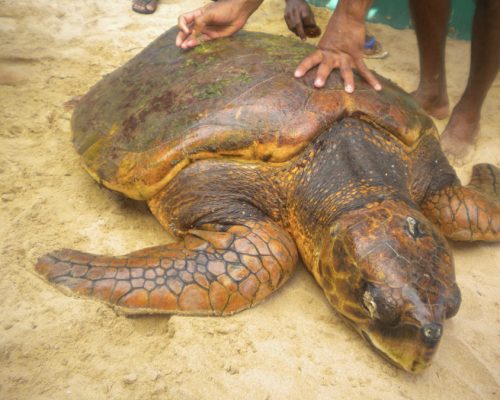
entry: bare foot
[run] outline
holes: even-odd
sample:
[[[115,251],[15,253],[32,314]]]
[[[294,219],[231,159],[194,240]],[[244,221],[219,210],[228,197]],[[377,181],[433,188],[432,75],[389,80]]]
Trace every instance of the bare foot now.
[[[424,90],[418,89],[410,94],[413,96],[413,97],[428,114],[435,118],[439,119],[443,119],[447,117],[449,113],[449,104],[448,97],[446,93],[442,94],[434,94],[426,93]]]
[[[151,14],[155,12],[156,10],[158,1],[156,0],[133,0],[132,8],[135,12],[143,14]]]
[[[446,127],[441,136],[440,141],[443,150],[447,156],[455,160],[462,159],[472,151],[479,134],[479,116],[475,117],[460,112],[455,108]]]

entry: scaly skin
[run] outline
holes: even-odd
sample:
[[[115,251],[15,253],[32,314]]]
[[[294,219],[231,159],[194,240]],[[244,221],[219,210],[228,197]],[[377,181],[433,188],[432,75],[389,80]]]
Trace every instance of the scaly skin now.
[[[286,282],[297,263],[297,252],[291,238],[271,221],[249,221],[244,225],[234,225],[225,231],[191,230],[179,243],[149,248],[120,257],[99,256],[72,250],[62,250],[48,254],[39,260],[36,267],[38,272],[60,287],[65,287],[76,294],[96,298],[117,306],[127,313],[180,313],[206,315],[228,315],[255,305]]]
[[[401,201],[388,200],[380,203],[367,204],[365,208],[348,212],[339,218],[325,238],[318,264],[313,273],[331,304],[385,359],[410,372],[420,372],[429,366],[438,347],[443,328],[443,320],[455,315],[460,305],[460,292],[455,282],[451,252],[444,238],[421,213]]]
[[[500,169],[488,164],[482,164],[474,166],[470,184],[464,187],[458,185],[448,186],[429,194],[422,206],[423,211],[439,228],[450,239],[462,241],[489,241],[494,242],[500,240]]]

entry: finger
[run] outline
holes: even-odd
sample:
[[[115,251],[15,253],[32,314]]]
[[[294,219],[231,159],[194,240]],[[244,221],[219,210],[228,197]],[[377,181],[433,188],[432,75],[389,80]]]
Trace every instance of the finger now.
[[[292,18],[293,30],[297,36],[299,36],[302,40],[306,40],[306,36],[304,30],[302,19],[300,14],[295,8],[292,12]]]
[[[196,20],[193,27],[192,26],[191,35],[193,37],[197,37],[203,35],[205,30],[206,25],[205,21],[203,18],[203,17]]]
[[[353,93],[355,88],[354,83],[354,78],[351,66],[346,60],[341,61],[340,69],[340,73],[342,78],[344,82],[344,88],[347,93]]]
[[[307,26],[312,26],[310,27],[316,26],[315,18],[313,13],[311,12],[313,11],[309,12],[303,11],[301,14],[301,19],[304,25]]]
[[[180,45],[181,48],[184,49],[188,49],[197,46],[200,42],[198,37],[191,34],[184,39]]]
[[[293,11],[287,13],[285,17],[285,19],[288,29],[296,35],[302,38],[302,36],[300,36],[299,28],[300,22],[298,18],[298,16],[295,10],[291,10]]]
[[[203,33],[195,36],[194,35],[190,35],[184,42],[181,46],[181,48],[186,49],[191,48],[197,46],[203,42],[208,41],[215,39],[221,35],[215,34],[211,36],[208,35]]]
[[[190,33],[189,25],[194,21],[194,13],[190,12],[191,13],[184,14],[178,17],[178,25],[179,29],[187,35]]]
[[[192,35],[197,36],[204,34],[206,27],[212,23],[217,20],[217,14],[210,8],[205,9],[207,10],[201,9],[195,19],[191,31]]]
[[[291,22],[287,17],[285,17],[285,21],[288,29],[291,31],[293,31],[292,27]]]
[[[184,31],[179,31],[176,37],[176,39],[175,43],[177,47],[181,47],[182,44],[188,35],[183,32]]]
[[[365,63],[361,60],[357,60],[356,65],[357,69],[359,73],[376,91],[380,91],[382,88],[382,86],[379,81],[375,76],[367,67]]]
[[[315,87],[320,88],[324,86],[328,77],[333,69],[334,69],[334,67],[331,63],[327,62],[323,62],[319,65],[314,84]]]
[[[294,75],[297,79],[305,75],[305,73],[317,65],[321,63],[322,59],[322,55],[321,51],[317,50],[316,50],[302,61],[296,69]]]
[[[300,15],[300,19],[304,28],[305,35],[312,38],[317,37],[321,35],[321,30],[316,24],[314,15],[309,6],[307,9],[302,9]]]
[[[304,30],[307,37],[314,38],[319,37],[321,34],[321,29],[317,26],[309,26],[305,25]]]
[[[287,26],[290,31],[293,31],[293,19],[290,13],[290,12],[287,11],[285,14],[284,18]]]
[[[295,30],[295,25],[292,19],[286,19],[285,21],[289,30],[295,34],[297,35],[296,28]]]
[[[191,29],[192,25],[196,22],[196,20],[202,17],[204,11],[203,7],[184,14],[178,17],[178,27],[187,35],[191,33]]]
[[[185,40],[181,45],[181,48],[184,49],[189,49],[198,46],[200,43],[199,39],[191,36]]]
[[[298,22],[296,28],[296,32],[295,32],[301,39],[302,40],[306,40],[306,35],[304,31],[304,26],[303,28],[302,22]]]

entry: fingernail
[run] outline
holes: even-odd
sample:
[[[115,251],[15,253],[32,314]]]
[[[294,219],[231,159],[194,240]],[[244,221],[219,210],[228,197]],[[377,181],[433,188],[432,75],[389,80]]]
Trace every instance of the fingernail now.
[[[298,78],[301,77],[301,74],[297,69],[294,73],[294,77]]]
[[[315,86],[318,87],[322,87],[324,83],[322,79],[318,78],[317,78],[314,83]]]
[[[375,86],[375,90],[378,91],[379,91],[383,88],[382,87],[380,84],[376,84]]]
[[[345,91],[349,93],[353,93],[354,90],[352,86],[350,85],[346,85],[345,87]]]

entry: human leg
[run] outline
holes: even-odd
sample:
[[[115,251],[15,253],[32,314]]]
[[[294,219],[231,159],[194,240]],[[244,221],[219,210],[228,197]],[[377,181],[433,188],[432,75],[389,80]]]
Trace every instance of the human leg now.
[[[441,137],[441,143],[445,152],[449,155],[460,158],[467,154],[479,134],[479,124],[482,105],[491,86],[499,70],[500,64],[500,49],[498,44],[500,40],[500,3],[496,0],[477,0],[473,24],[471,43],[471,61],[469,77],[466,88],[460,100],[454,108],[447,126]]]
[[[445,48],[446,42],[447,24],[450,14],[450,0],[410,0],[409,3],[417,38],[420,60],[420,81],[417,90],[412,94],[418,103],[431,115],[439,119],[445,118],[448,114],[449,110],[449,105],[446,86],[445,59]]]

